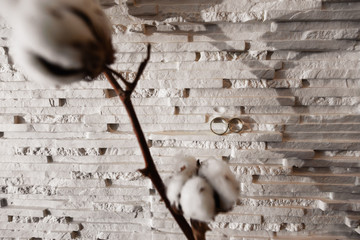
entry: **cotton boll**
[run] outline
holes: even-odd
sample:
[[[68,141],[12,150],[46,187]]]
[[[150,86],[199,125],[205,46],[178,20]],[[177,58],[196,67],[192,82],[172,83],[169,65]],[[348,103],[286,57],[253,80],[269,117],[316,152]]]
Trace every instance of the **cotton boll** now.
[[[239,194],[239,184],[231,171],[226,163],[222,161],[214,159],[209,159],[202,162],[199,169],[199,176],[205,177],[210,184],[218,195],[219,199],[218,207],[220,211],[227,211],[231,210],[236,201]]]
[[[177,163],[177,171],[185,172],[191,175],[194,174],[197,169],[197,162],[195,157],[187,155],[177,155],[175,156],[175,160]]]
[[[198,176],[194,176],[187,181],[181,190],[181,194],[180,203],[185,216],[189,217],[196,220],[203,221],[210,221],[214,219],[215,213],[215,205],[213,189],[205,179]]]
[[[166,193],[169,200],[172,206],[175,206],[179,211],[180,209],[180,197],[182,188],[186,181],[196,173],[197,169],[197,165],[196,160],[195,158],[191,156],[178,155],[175,157],[175,161],[177,161],[177,168],[178,172],[173,176],[171,176],[166,182],[165,180],[166,189]]]
[[[173,176],[165,182],[166,186],[166,193],[167,197],[170,202],[171,206],[173,206],[180,210],[180,201],[181,191],[185,183],[185,182],[191,177],[186,174],[182,173],[179,173]]]
[[[14,56],[15,62],[25,73],[30,79],[44,83],[52,83],[58,85],[74,82],[86,78],[94,78],[102,72],[105,66],[112,63],[114,59],[114,51],[111,42],[111,27],[105,15],[96,1],[92,0],[59,0],[55,1],[41,0],[20,0],[17,5],[16,16],[10,22],[14,29],[12,40],[11,52]]]

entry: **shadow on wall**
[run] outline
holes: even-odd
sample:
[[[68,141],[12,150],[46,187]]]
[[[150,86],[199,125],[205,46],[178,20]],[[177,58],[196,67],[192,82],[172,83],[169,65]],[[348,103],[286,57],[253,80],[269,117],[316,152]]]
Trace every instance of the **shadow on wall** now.
[[[152,26],[149,24],[145,26],[145,34],[150,35],[155,32],[188,36],[188,41],[191,42],[194,36],[206,35],[210,33],[217,33],[209,36],[215,41],[211,43],[216,46],[218,43],[217,41],[225,42],[230,40],[230,38],[226,36],[222,30],[217,24],[209,23],[204,24],[202,20],[203,11],[221,4],[224,0],[189,0],[181,1],[181,4],[174,5],[173,1],[163,1],[164,3],[163,8],[155,5],[151,5],[151,1],[142,0],[138,1],[134,5],[134,0],[127,0],[128,11],[129,15],[139,18],[143,20],[154,21]],[[182,26],[181,22],[187,23],[202,24],[197,27],[190,29],[186,26]],[[191,12],[187,11],[186,8],[190,4],[194,6]],[[235,49],[225,43],[225,49],[237,50]],[[158,29],[157,24],[163,25],[163,30]],[[179,8],[184,10],[180,12]]]
[[[226,24],[232,24],[228,21],[217,21],[223,23],[206,22],[203,17],[205,13],[223,3],[223,0],[186,0],[177,5],[172,5],[170,0],[159,1],[165,5],[157,6],[153,1],[137,0],[135,5],[133,0],[127,0],[128,14],[146,22],[145,34],[161,33],[188,36],[188,42],[192,42],[196,36],[204,36],[208,38],[210,43],[220,51],[225,51],[242,54],[252,49],[252,38],[245,39],[245,49],[237,49],[231,46],[231,38],[221,29]],[[264,43],[263,48],[266,56],[261,58],[261,60],[272,60],[272,54],[277,51],[285,53],[279,61],[283,59],[291,61],[318,59],[326,59],[326,52],[336,50],[345,51],[350,49],[354,44],[353,39],[339,38],[332,38],[330,29],[330,37],[320,29],[314,31],[311,27],[311,21],[321,21],[321,16],[317,17],[315,11],[296,11],[277,17],[270,22],[261,23],[271,27],[255,39],[259,43]],[[314,151],[317,164],[314,169],[312,159],[296,159],[296,156],[282,156],[291,162],[295,162],[293,181],[301,181],[301,175],[318,187],[317,192],[329,192],[329,198],[341,200],[345,197],[357,197],[357,194],[351,194],[352,187],[345,191],[340,189],[338,193],[332,193],[334,186],[329,187],[324,184],[329,180],[318,176],[312,178],[310,173],[331,173],[333,166],[331,160],[327,160],[325,156],[319,156],[324,151],[317,149],[309,149]],[[277,96],[293,98],[294,102],[292,106],[287,106],[291,114],[302,116],[314,114],[310,104],[304,104],[295,93],[296,89],[309,88],[309,81],[315,80],[318,76],[310,71],[300,74],[295,84],[288,83],[282,73],[284,66],[279,68],[273,69],[274,73],[272,78],[266,79],[267,84],[266,88],[273,88]],[[290,19],[297,19],[299,26],[304,19],[308,21],[310,27],[300,26],[301,31],[287,31],[276,25],[278,20],[282,24]],[[344,209],[333,209],[343,211],[343,217],[353,214],[358,215],[352,204],[344,205]],[[284,148],[292,134],[286,134],[287,126],[282,131],[284,138],[283,142],[275,143],[274,147]],[[257,61],[256,69],[268,69],[258,57],[245,59]],[[339,168],[354,165],[351,161],[347,163],[345,157]],[[263,76],[249,66],[254,76],[260,80]],[[332,3],[322,3],[317,10],[327,9]],[[224,78],[224,88],[231,88],[231,82]],[[252,5],[244,3],[244,12],[251,10]],[[193,5],[191,12],[186,11],[186,4]],[[247,116],[246,121],[256,123],[255,119]],[[261,16],[252,16],[254,21],[261,21]],[[315,41],[313,45],[311,40],[318,40],[318,38],[331,41]],[[319,165],[322,160],[326,166],[323,167]],[[301,128],[301,121],[295,124]],[[328,206],[324,203],[323,212]],[[289,63],[286,69],[292,69]],[[343,229],[336,229],[335,231],[341,231]],[[190,28],[188,23],[193,24]],[[324,75],[325,79],[330,77]],[[280,106],[284,105],[279,101]],[[330,24],[331,16],[328,20]],[[251,12],[249,16],[251,21]]]

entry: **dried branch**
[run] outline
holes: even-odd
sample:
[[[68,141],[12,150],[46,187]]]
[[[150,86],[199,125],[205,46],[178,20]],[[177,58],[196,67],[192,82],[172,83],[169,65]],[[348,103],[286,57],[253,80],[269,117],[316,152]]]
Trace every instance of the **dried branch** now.
[[[150,43],[147,49],[147,56],[145,60],[140,64],[137,74],[133,82],[129,82],[119,73],[109,68],[105,68],[104,74],[107,79],[108,80],[123,103],[126,109],[132,124],[134,132],[136,136],[138,141],[144,158],[145,164],[145,168],[139,170],[142,174],[150,179],[170,212],[187,238],[189,240],[195,240],[206,239],[204,238],[195,238],[192,229],[182,214],[179,213],[173,209],[166,195],[166,192],[164,184],[156,168],[155,164],[153,160],[143,132],[140,125],[131,100],[131,96],[149,60],[150,56]],[[119,77],[126,87],[125,91],[116,80],[114,76]]]
[[[190,219],[191,224],[193,232],[193,233],[195,240],[205,240],[206,238],[206,232],[209,231],[210,231],[210,229],[207,224],[207,223],[199,221],[192,219]]]

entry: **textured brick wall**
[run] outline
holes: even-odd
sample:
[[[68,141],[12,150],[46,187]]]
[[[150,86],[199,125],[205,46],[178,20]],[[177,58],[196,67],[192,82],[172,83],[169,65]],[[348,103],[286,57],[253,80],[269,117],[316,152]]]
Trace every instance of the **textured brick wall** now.
[[[360,239],[360,137],[360,29],[360,1],[304,0],[186,0],[182,1],[160,0],[130,0],[116,3],[108,1],[106,11],[114,25],[114,42],[118,53],[115,68],[131,77],[145,54],[147,41],[152,43],[151,63],[147,67],[133,100],[153,155],[162,176],[167,177],[173,168],[173,156],[179,153],[186,153],[202,159],[212,156],[228,161],[241,184],[241,194],[233,211],[225,215],[219,215],[210,225],[213,231],[208,234],[208,239],[297,239]],[[175,222],[171,217],[148,180],[142,177],[136,170],[143,167],[143,160],[124,108],[105,79],[101,78],[93,82],[77,84],[57,89],[49,89],[26,80],[9,58],[9,36],[11,31],[4,21],[0,21],[0,239],[152,239],[156,240],[183,239]],[[210,132],[209,123],[216,116],[241,118],[247,125],[243,133],[218,136]]]

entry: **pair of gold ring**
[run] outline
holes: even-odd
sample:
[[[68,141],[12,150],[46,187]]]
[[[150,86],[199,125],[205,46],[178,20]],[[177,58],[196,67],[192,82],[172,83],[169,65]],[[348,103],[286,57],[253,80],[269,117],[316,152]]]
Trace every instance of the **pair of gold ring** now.
[[[222,117],[215,117],[210,123],[210,128],[213,133],[219,135],[223,135],[227,133],[229,131],[234,133],[238,133],[242,131],[244,126],[244,122],[240,119],[238,118],[233,118],[229,120],[226,119]]]

